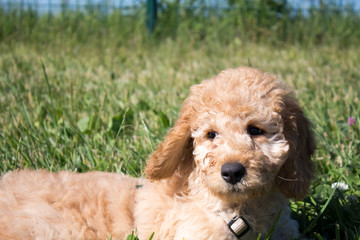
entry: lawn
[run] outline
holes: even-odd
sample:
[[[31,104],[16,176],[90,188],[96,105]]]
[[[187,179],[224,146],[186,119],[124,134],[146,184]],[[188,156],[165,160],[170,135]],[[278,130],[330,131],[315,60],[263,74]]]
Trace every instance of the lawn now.
[[[292,44],[274,44],[246,41],[237,37],[225,43],[221,41],[193,41],[184,38],[138,39],[122,44],[97,37],[95,41],[61,40],[48,42],[28,41],[13,39],[0,42],[0,173],[21,168],[45,168],[51,171],[67,170],[81,172],[94,170],[109,171],[136,176],[143,176],[145,161],[177,119],[182,102],[188,94],[190,86],[213,76],[224,69],[248,65],[276,74],[280,80],[284,80],[295,90],[296,96],[313,125],[317,143],[317,150],[313,159],[316,164],[317,174],[311,187],[309,197],[303,201],[291,202],[293,213],[306,237],[317,239],[360,239],[360,100],[360,45],[344,46],[325,44],[310,45]],[[347,189],[336,189],[331,185],[338,182],[346,183]],[[349,118],[355,119],[355,123],[348,122]]]

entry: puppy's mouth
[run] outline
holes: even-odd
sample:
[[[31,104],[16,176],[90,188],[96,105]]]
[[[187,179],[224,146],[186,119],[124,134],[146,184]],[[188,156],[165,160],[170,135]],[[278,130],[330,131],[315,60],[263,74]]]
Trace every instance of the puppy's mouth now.
[[[241,180],[241,181],[234,185],[233,184],[225,183],[224,182],[223,187],[220,191],[216,191],[215,195],[218,197],[227,201],[234,201],[236,202],[245,200],[252,196],[252,191],[245,186],[246,184],[244,180]]]
[[[246,187],[244,186],[244,182],[245,182],[243,178],[242,181],[241,179],[238,183],[234,184],[230,184],[228,183],[224,184],[226,185],[226,191],[227,193],[236,194],[244,194],[246,191]]]
[[[233,194],[242,193],[245,191],[240,187],[238,186],[242,184],[240,183],[239,183],[235,185],[230,185],[226,187],[228,187],[227,190],[229,193],[235,193]]]

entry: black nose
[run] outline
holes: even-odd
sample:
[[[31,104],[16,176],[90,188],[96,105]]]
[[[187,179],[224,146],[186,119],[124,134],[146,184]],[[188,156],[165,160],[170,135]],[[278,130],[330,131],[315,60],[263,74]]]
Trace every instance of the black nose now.
[[[246,172],[246,168],[240,163],[235,162],[231,163],[226,163],[222,165],[221,170],[221,174],[223,179],[227,182],[231,184],[235,184],[238,183],[245,174]]]

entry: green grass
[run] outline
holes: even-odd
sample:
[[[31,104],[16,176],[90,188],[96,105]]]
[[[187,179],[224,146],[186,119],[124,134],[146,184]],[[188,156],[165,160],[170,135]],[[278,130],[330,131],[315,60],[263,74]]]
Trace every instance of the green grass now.
[[[317,175],[311,187],[309,197],[302,201],[292,202],[293,217],[297,219],[305,236],[314,239],[360,239],[360,93],[360,61],[359,28],[353,24],[359,15],[336,16],[331,15],[327,24],[322,24],[320,11],[313,14],[319,18],[298,20],[287,25],[287,37],[283,38],[284,22],[273,20],[276,34],[271,34],[259,17],[251,18],[242,26],[239,16],[232,12],[233,17],[204,19],[183,10],[182,21],[162,13],[159,20],[159,27],[152,39],[146,35],[142,15],[132,18],[125,17],[119,12],[109,16],[71,13],[53,17],[32,15],[0,15],[0,173],[20,168],[45,168],[52,171],[68,170],[82,172],[93,170],[109,171],[142,176],[146,159],[177,119],[182,102],[188,94],[190,86],[213,76],[223,69],[245,65],[250,65],[275,74],[295,89],[296,96],[313,123],[318,145],[314,159],[316,163]],[[346,191],[332,190],[331,184],[342,181],[350,186]],[[352,127],[347,124],[348,117],[354,117],[357,121]],[[253,30],[249,29],[252,22],[258,21]],[[249,36],[244,36],[242,31],[248,32]]]
[[[308,49],[297,46],[288,46],[277,48],[259,44],[244,44],[235,39],[232,43],[225,45],[214,43],[195,47],[180,41],[166,40],[157,45],[130,47],[119,47],[109,44],[105,48],[90,44],[80,45],[76,48],[63,45],[58,48],[52,46],[20,43],[0,45],[0,89],[1,93],[0,110],[0,144],[1,172],[22,168],[45,168],[52,171],[67,170],[82,172],[92,170],[112,171],[141,176],[147,156],[151,153],[178,116],[181,104],[187,95],[191,85],[216,74],[223,69],[248,64],[276,74],[296,89],[296,94],[308,117],[312,120],[319,147],[314,159],[317,165],[317,176],[311,188],[310,197],[302,201],[292,203],[294,217],[298,219],[303,230],[310,226],[305,235],[318,239],[359,239],[360,214],[359,205],[360,142],[359,85],[360,72],[357,65],[360,60],[360,48],[354,47],[342,50],[326,46]],[[339,181],[349,184],[350,188],[344,192],[332,191],[331,184]],[[358,120],[352,128],[346,124],[348,117],[353,117]]]

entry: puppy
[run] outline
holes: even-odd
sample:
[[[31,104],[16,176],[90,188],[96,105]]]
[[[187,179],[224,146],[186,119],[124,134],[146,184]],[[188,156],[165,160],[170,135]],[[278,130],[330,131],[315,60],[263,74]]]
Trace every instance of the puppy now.
[[[2,176],[0,184],[0,239],[125,239],[128,234],[135,230],[141,240],[149,239],[153,234],[153,239],[215,239],[256,239],[260,234],[263,238],[272,231],[272,239],[290,239],[299,237],[298,223],[290,218],[289,198],[300,199],[306,196],[313,174],[313,165],[311,159],[315,145],[309,122],[286,86],[272,75],[252,68],[242,67],[236,69],[229,69],[212,78],[192,87],[190,95],[184,102],[179,118],[174,126],[149,159],[145,170],[147,179],[137,179],[112,173],[92,172],[81,174],[67,172],[53,173],[25,170],[8,173]]]

